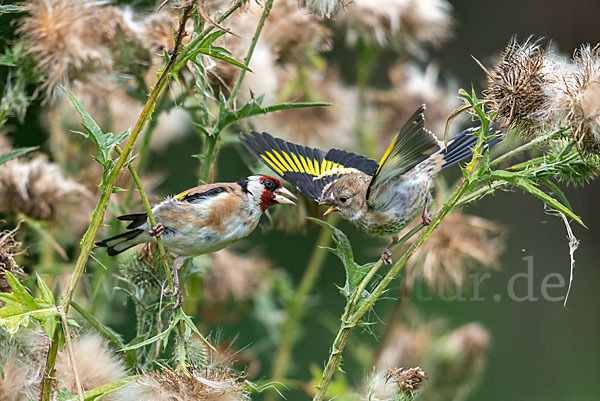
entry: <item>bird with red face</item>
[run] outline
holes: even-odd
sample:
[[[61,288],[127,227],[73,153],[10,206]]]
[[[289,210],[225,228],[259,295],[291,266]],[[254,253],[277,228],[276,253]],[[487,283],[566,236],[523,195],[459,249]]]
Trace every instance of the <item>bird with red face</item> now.
[[[166,199],[152,208],[152,212],[157,224],[152,226],[146,213],[129,214],[117,217],[119,220],[130,221],[127,232],[96,242],[98,247],[106,247],[109,255],[114,256],[136,245],[153,241],[160,236],[166,249],[178,255],[175,265],[175,294],[177,298],[176,307],[180,306],[182,301],[177,274],[177,269],[185,258],[218,251],[247,236],[254,231],[263,212],[277,204],[296,204],[285,196],[296,198],[292,193],[283,187],[279,179],[264,175],[255,175],[234,183],[217,183],[198,186]]]

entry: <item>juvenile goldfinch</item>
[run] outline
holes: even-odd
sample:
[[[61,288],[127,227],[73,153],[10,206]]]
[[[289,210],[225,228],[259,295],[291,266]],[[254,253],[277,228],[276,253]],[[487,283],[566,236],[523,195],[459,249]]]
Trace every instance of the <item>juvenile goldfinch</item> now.
[[[459,134],[448,143],[447,147],[425,128],[423,104],[410,118],[391,143],[379,163],[366,157],[335,149],[324,151],[287,142],[266,133],[252,132],[241,136],[242,143],[264,163],[308,197],[330,207],[324,215],[337,211],[359,229],[373,236],[392,236],[392,241],[381,254],[384,263],[391,264],[391,247],[399,240],[398,233],[421,213],[424,225],[431,224],[432,215],[427,209],[429,204],[432,179],[441,169],[467,158],[478,139],[474,134],[479,129],[469,129]],[[499,138],[488,140],[488,147],[497,142]]]
[[[256,227],[263,212],[271,206],[281,203],[294,205],[296,203],[282,195],[296,198],[292,193],[283,187],[279,179],[264,175],[256,175],[244,179],[236,183],[217,183],[198,186],[166,199],[151,209],[157,224],[153,228],[146,213],[130,214],[116,217],[120,220],[131,221],[127,227],[130,231],[95,243],[100,247],[106,247],[109,255],[114,256],[138,244],[154,241],[160,235],[165,248],[179,256],[175,263],[175,295],[177,299],[176,307],[182,303],[177,270],[185,258],[217,251],[252,233]]]

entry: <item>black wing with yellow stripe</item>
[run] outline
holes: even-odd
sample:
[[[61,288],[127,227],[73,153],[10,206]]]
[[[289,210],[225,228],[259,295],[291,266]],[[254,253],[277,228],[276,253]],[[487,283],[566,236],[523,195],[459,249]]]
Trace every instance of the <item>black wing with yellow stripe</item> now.
[[[243,133],[240,141],[264,163],[285,180],[289,182],[311,199],[318,201],[325,186],[334,181],[342,175],[354,172],[362,172],[370,175],[374,174],[378,167],[377,161],[356,154],[336,149],[332,149],[327,152],[314,148],[299,145],[276,138],[265,132],[261,133],[253,131],[249,134]]]

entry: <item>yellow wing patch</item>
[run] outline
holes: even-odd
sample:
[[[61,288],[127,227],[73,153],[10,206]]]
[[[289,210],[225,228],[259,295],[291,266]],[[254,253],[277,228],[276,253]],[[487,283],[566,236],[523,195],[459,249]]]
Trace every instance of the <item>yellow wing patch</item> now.
[[[174,199],[179,200],[180,200],[186,197],[191,191],[187,190],[189,191],[185,191],[181,193],[174,197]]]
[[[265,151],[264,154],[260,154],[260,157],[272,168],[279,174],[283,176],[285,172],[296,172],[314,175],[318,175],[321,171],[325,172],[325,159],[319,167],[319,161],[315,159],[307,159],[302,155],[297,155],[293,153],[288,154],[288,153],[282,150],[278,151],[272,148],[270,151]]]
[[[385,162],[394,148],[395,145],[398,139],[398,134],[397,134],[393,141],[390,144],[386,150],[379,163],[379,165],[375,173],[376,176]]]
[[[320,160],[308,158],[301,154],[290,153],[280,150],[271,149],[259,155],[270,167],[280,175],[284,176],[286,172],[290,172],[301,173],[314,176],[313,181],[330,176],[361,172],[359,169],[346,167],[338,163],[325,159]],[[384,156],[384,161],[389,153],[389,149]],[[185,193],[179,196],[185,196]]]

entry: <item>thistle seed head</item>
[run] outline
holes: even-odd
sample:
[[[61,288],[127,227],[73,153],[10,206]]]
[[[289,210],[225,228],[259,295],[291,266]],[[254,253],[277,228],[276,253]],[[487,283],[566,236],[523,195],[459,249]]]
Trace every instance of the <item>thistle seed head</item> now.
[[[48,161],[45,156],[39,154],[28,160],[24,159],[15,159],[4,164],[0,170],[0,211],[16,213],[20,212],[34,219],[57,221],[60,216],[64,216],[70,205],[78,204],[79,211],[74,213],[81,213],[81,207],[83,202],[89,199],[89,193],[82,185],[67,178],[63,175],[58,165]]]
[[[565,107],[568,111],[566,117],[566,122],[572,127],[574,140],[578,149],[583,156],[594,155],[600,155],[600,45],[593,47],[589,45],[584,45],[574,53],[574,66],[571,79],[566,81],[566,92]]]
[[[507,126],[518,129],[524,137],[533,137],[543,129],[555,109],[557,81],[539,43],[530,40],[521,45],[514,41],[502,53],[500,61],[488,75],[488,87],[485,92],[487,100],[492,104],[491,109],[497,112],[497,116],[505,120]]]
[[[227,371],[219,373],[194,371],[191,375],[185,375],[169,369],[165,369],[160,372],[154,372],[145,374],[116,393],[119,399],[153,401],[193,401],[197,400],[216,401],[236,401],[246,399],[246,388],[240,376],[236,376]]]
[[[356,0],[349,3],[345,9],[337,15],[337,21],[346,33],[346,40],[353,45],[360,39],[369,44],[383,46],[389,44],[406,45],[416,50],[423,44],[430,44],[437,47],[451,36],[453,22],[451,16],[451,4],[444,0]]]
[[[429,238],[417,251],[407,264],[406,286],[411,289],[420,274],[428,285],[435,286],[460,285],[467,276],[468,268],[475,266],[485,269],[497,268],[499,263],[499,257],[504,248],[504,238],[505,231],[501,226],[481,217],[463,214],[462,212],[454,212],[447,216],[437,229],[433,232]]]
[[[424,387],[425,383],[428,378],[424,371],[420,367],[410,368],[401,368],[403,367],[389,370],[386,375],[386,379],[395,381],[399,388],[404,391],[411,393]]]

